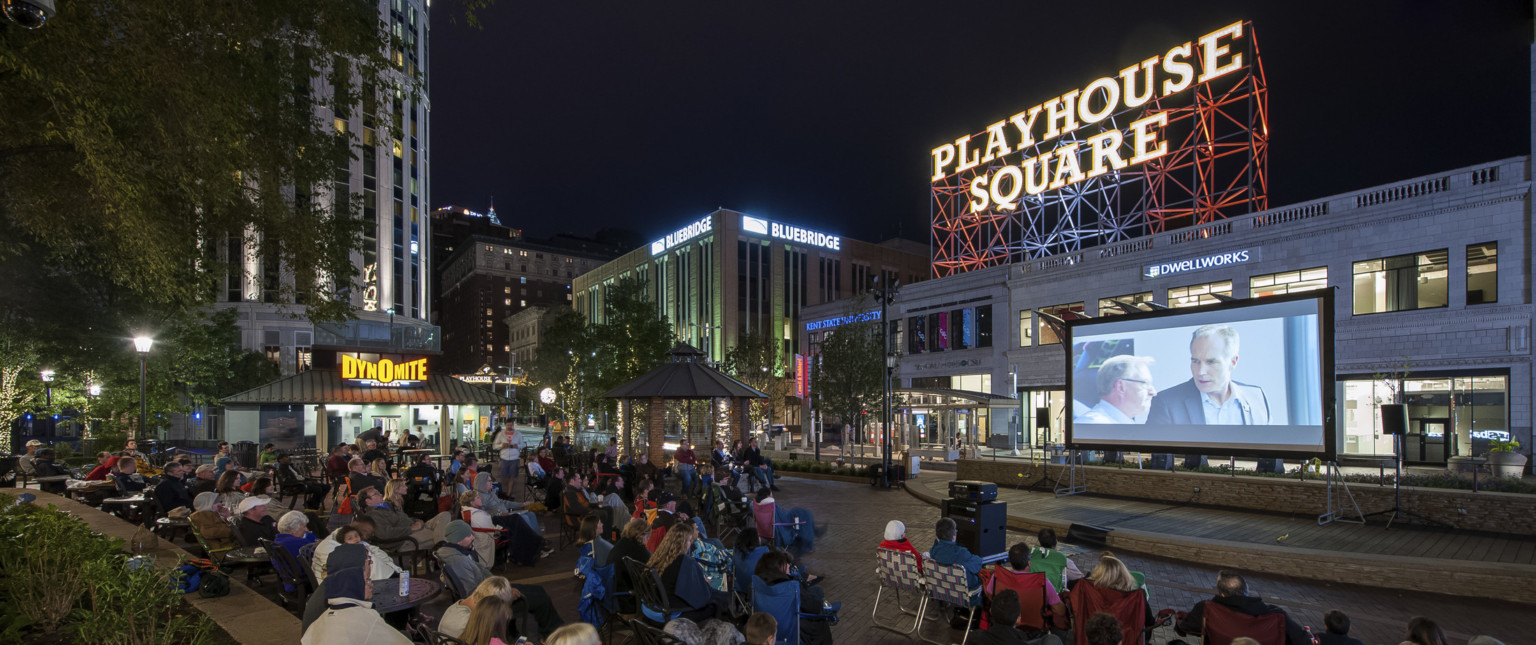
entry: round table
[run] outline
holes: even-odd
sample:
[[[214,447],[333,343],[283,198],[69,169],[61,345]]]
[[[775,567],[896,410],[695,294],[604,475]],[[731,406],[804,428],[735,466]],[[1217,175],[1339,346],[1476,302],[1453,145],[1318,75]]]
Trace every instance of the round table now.
[[[373,581],[371,601],[375,610],[381,614],[386,614],[414,608],[437,595],[442,589],[442,584],[437,581],[413,577],[410,582],[409,594],[405,596],[399,595],[399,578],[392,578]]]

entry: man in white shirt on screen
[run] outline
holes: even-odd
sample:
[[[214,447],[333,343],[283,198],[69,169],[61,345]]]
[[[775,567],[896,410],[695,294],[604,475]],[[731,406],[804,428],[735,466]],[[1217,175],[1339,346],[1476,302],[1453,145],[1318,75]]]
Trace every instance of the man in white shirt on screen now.
[[[1146,416],[1157,393],[1153,384],[1150,371],[1151,358],[1127,355],[1120,355],[1106,359],[1098,369],[1096,384],[1100,397],[1099,402],[1084,413],[1074,418],[1074,423],[1085,424],[1134,424],[1143,422],[1137,419]]]
[[[1270,420],[1267,398],[1262,388],[1238,382],[1232,378],[1239,361],[1239,338],[1235,329],[1228,325],[1216,324],[1198,327],[1193,334],[1190,346],[1191,379],[1166,390],[1157,398],[1147,418],[1148,424],[1205,425],[1268,425]]]

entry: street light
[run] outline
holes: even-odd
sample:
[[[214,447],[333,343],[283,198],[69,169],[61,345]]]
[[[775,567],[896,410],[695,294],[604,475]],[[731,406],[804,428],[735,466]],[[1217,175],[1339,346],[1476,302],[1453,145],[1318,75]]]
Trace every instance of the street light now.
[[[45,394],[47,407],[51,409],[51,384],[55,379],[55,371],[51,369],[45,369],[40,372],[41,379],[45,384]]]
[[[146,336],[140,336],[133,339],[133,343],[140,359],[141,410],[139,430],[139,438],[143,438],[147,422],[147,356],[154,342],[153,338]]]
[[[885,356],[884,393],[884,406],[882,422],[883,445],[882,450],[882,475],[886,489],[891,486],[891,426],[893,422],[892,405],[892,376],[895,368],[896,358],[891,342],[888,308],[892,301],[898,296],[899,279],[884,279],[888,276],[879,276],[875,278],[880,282],[880,289],[873,292],[874,297],[878,300],[881,306],[880,322],[883,352]]]
[[[90,420],[90,401],[88,401],[85,412],[83,415],[84,430],[82,439],[91,439],[93,434],[91,430]],[[89,382],[86,391],[88,396],[92,401],[100,396],[102,391],[102,387],[100,383]]]

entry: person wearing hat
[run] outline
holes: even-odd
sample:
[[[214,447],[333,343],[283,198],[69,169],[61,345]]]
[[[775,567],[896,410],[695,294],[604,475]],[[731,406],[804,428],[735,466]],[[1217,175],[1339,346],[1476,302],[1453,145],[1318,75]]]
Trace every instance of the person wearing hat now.
[[[325,495],[329,489],[326,485],[309,481],[292,462],[291,455],[286,452],[279,452],[277,456],[276,472],[280,490],[302,489],[306,497],[306,508],[313,509],[320,509]]]
[[[922,555],[910,542],[906,537],[904,523],[893,519],[886,526],[884,534],[884,540],[880,543],[878,548],[911,553],[915,559],[919,573],[922,573]]]
[[[55,461],[55,451],[51,448],[43,448],[37,452],[33,464],[40,487],[43,491],[61,495],[65,493],[67,488],[66,482],[71,476],[71,470]]]
[[[657,506],[657,511],[654,519],[651,523],[651,532],[646,541],[647,549],[654,552],[664,538],[668,530],[680,520],[687,520],[686,514],[678,513],[678,500],[672,493],[665,491],[653,493]]]
[[[241,517],[236,523],[235,529],[238,533],[241,542],[246,545],[255,546],[259,544],[258,539],[274,540],[278,534],[275,522],[268,513],[267,506],[268,502],[267,498],[260,496],[250,496],[241,501],[236,511]]]
[[[413,642],[400,632],[387,624],[382,615],[373,608],[371,571],[373,564],[369,551],[363,545],[340,545],[330,552],[326,562],[329,573],[322,587],[326,601],[326,609],[305,628],[301,640],[301,645],[317,645],[333,643],[360,643],[394,645],[409,645]]]
[[[44,445],[41,441],[34,439],[26,442],[26,452],[18,458],[18,468],[20,472],[30,477],[35,477],[37,473],[35,467],[35,454]]]
[[[444,527],[444,541],[439,543],[434,551],[442,565],[444,575],[460,597],[468,597],[482,581],[492,576],[492,572],[480,559],[474,548],[474,531],[469,524],[461,520],[453,520]],[[545,638],[564,623],[547,592],[539,585],[512,584],[520,598],[514,601],[514,608],[535,618],[541,636]]]

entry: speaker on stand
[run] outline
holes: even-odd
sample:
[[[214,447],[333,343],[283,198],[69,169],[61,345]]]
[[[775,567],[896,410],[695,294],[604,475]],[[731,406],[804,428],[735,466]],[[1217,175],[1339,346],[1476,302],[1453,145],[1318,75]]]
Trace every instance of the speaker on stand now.
[[[1403,462],[1403,437],[1407,434],[1408,416],[1405,404],[1384,404],[1380,406],[1383,434],[1392,436],[1394,440],[1395,461],[1394,466],[1394,503],[1393,508],[1366,514],[1365,518],[1380,515],[1388,515],[1387,530],[1401,516],[1415,518],[1425,523],[1445,528],[1449,528],[1446,524],[1403,509],[1401,505],[1401,481]]]

